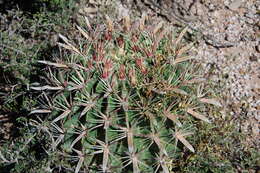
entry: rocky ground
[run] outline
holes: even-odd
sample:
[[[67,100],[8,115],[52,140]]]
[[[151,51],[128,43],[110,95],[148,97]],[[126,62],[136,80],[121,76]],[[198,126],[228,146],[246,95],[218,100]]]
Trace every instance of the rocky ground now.
[[[198,58],[201,58],[206,67],[215,66],[216,70],[215,74],[212,76],[215,80],[224,84],[223,97],[227,110],[231,111],[231,115],[235,117],[244,116],[245,118],[240,125],[244,133],[249,133],[254,137],[253,142],[259,143],[259,132],[260,110],[260,58],[260,29],[259,31],[260,24],[259,15],[260,5],[260,1],[256,1],[248,0],[249,1],[236,0],[232,2],[225,0],[218,0],[207,4],[197,3],[191,10],[193,14],[197,14],[203,30],[207,34],[213,35],[221,42],[229,42],[234,46],[223,48],[216,48],[201,42],[198,48]]]
[[[259,15],[260,5],[260,1],[254,0],[249,0],[245,1],[241,0],[235,0],[231,1],[227,0],[214,0],[202,2],[197,1],[194,3],[186,1],[181,3],[185,6],[184,8],[190,7],[190,13],[195,16],[197,20],[193,24],[202,30],[203,34],[213,36],[215,41],[223,44],[223,47],[218,48],[201,41],[198,46],[198,52],[197,57],[201,59],[207,69],[206,74],[212,66],[215,70],[210,76],[217,82],[222,83],[224,87],[222,91],[224,107],[236,118],[242,116],[245,118],[241,125],[242,131],[249,134],[249,131],[254,138],[254,142],[258,143],[259,135],[260,107],[260,53],[260,20]]]

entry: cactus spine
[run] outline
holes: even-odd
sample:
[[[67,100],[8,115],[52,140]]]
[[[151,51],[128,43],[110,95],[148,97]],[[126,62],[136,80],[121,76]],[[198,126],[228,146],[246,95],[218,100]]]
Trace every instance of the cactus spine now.
[[[89,24],[87,29],[76,27],[85,39],[77,47],[64,36],[60,36],[64,42],[58,44],[73,53],[61,62],[40,61],[43,63],[53,67],[49,74],[50,85],[40,88],[50,90],[58,90],[47,112],[52,112],[49,118],[53,135],[53,147],[76,159],[75,166],[76,173],[82,169],[91,172],[121,172],[125,171],[137,173],[142,172],[171,172],[172,160],[177,158],[179,153],[186,148],[192,152],[196,151],[186,138],[191,135],[192,123],[198,119],[209,122],[208,117],[200,113],[198,108],[203,106],[203,98],[197,92],[200,80],[198,73],[199,66],[194,63],[191,57],[187,52],[192,48],[192,44],[182,45],[182,39],[188,29],[186,28],[176,37],[171,27],[167,27],[162,23],[150,27],[145,25],[146,16],[142,16],[137,25],[130,22],[129,17],[125,17],[123,25],[116,25],[107,17],[107,28],[98,27],[94,30]]]

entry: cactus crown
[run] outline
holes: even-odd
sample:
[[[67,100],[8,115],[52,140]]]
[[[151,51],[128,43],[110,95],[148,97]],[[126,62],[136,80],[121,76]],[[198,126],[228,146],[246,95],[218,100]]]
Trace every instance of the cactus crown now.
[[[199,74],[199,67],[187,52],[192,48],[192,43],[182,46],[182,39],[186,32],[186,28],[176,37],[171,27],[166,27],[162,22],[150,27],[145,25],[147,16],[143,15],[139,21],[131,23],[128,16],[124,18],[122,26],[116,25],[108,18],[105,30],[100,25],[94,30],[86,18],[87,29],[76,27],[84,37],[77,48],[65,36],[59,35],[64,42],[59,45],[73,52],[69,57],[60,62],[39,61],[53,67],[49,74],[50,85],[39,88],[43,90],[58,90],[53,99],[49,104],[49,109],[45,112],[51,112],[49,117],[53,142],[53,148],[57,149],[68,156],[67,159],[71,159],[71,164],[75,163],[75,172],[85,169],[90,172],[152,172],[170,172],[172,167],[172,161],[178,157],[179,153],[183,150],[196,151],[186,138],[192,134],[193,122],[197,119],[209,122],[208,118],[199,112],[205,103],[210,103],[210,99],[202,98],[199,88],[201,81]],[[76,162],[71,158],[77,158]]]

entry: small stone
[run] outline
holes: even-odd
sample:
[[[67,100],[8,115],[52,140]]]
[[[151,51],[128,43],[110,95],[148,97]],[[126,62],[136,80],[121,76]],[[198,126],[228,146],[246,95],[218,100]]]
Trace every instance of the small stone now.
[[[241,6],[243,1],[241,0],[235,0],[227,7],[232,10],[236,10]]]
[[[208,7],[211,12],[215,9],[215,6],[212,4],[211,3]]]
[[[58,35],[54,34],[51,36],[50,43],[51,46],[55,46],[57,43],[59,38]]]
[[[207,10],[203,4],[199,3],[197,5],[197,15],[200,16],[204,15],[206,10]]]
[[[255,47],[257,52],[260,53],[260,45],[258,45]]]
[[[249,60],[253,62],[257,61],[257,57],[253,55],[254,56],[250,56],[249,59]]]

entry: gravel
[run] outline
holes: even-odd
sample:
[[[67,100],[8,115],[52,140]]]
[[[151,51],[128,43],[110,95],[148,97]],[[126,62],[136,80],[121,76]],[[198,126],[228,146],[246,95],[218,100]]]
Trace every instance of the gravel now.
[[[225,106],[234,118],[244,118],[241,128],[246,134],[248,133],[253,137],[252,140],[259,143],[260,101],[260,35],[260,18],[259,14],[260,6],[260,1],[254,0],[208,0],[206,1],[196,1],[191,8],[191,13],[198,18],[197,22],[193,23],[193,26],[201,29],[205,35],[212,35],[219,42],[229,42],[235,45],[233,47],[225,48],[215,48],[202,41],[199,44],[197,58],[201,59],[206,70],[205,73],[209,72],[214,65],[215,72],[212,74],[217,82],[222,83],[224,87],[222,91]],[[184,0],[186,3],[190,0]]]
[[[204,14],[197,15],[199,19],[199,24],[206,35],[214,35],[214,38],[220,42],[224,42],[227,41],[232,43],[236,46],[228,48],[217,49],[202,42],[200,43],[197,57],[201,59],[205,67],[209,67],[208,64],[213,64],[216,68],[215,74],[218,75],[219,79],[226,84],[225,89],[223,94],[227,96],[226,104],[236,108],[233,113],[238,116],[241,111],[241,103],[245,102],[248,106],[248,115],[258,117],[260,108],[259,99],[260,101],[260,55],[258,49],[260,41],[259,36],[259,29],[260,25],[259,15],[257,11],[260,5],[259,2],[251,0],[244,1],[240,0],[230,1],[226,0],[218,1],[207,1],[207,4],[194,5],[193,11],[197,11],[196,6],[199,7],[204,6]]]

